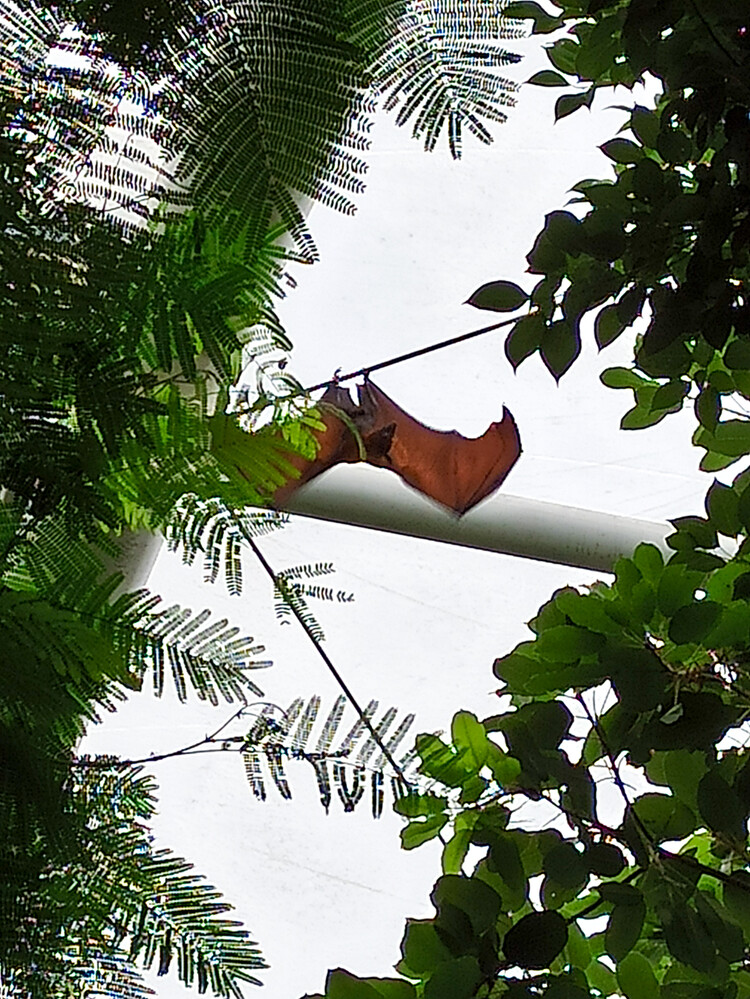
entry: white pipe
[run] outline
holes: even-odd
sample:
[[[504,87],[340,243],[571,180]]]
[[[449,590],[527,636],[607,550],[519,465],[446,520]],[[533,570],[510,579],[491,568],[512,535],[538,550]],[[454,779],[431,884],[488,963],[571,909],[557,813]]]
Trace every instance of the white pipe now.
[[[658,547],[665,555],[672,554],[664,539],[674,530],[668,524],[612,515],[499,493],[460,518],[409,489],[393,476],[378,470],[366,470],[370,474],[357,478],[349,468],[317,478],[291,497],[285,508],[289,513],[527,558],[610,573],[618,557],[632,554],[638,543],[646,541]]]

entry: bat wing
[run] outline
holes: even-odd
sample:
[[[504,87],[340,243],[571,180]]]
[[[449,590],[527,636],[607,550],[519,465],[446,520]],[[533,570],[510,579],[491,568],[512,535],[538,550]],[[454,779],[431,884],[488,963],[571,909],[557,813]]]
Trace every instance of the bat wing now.
[[[380,389],[368,380],[359,388],[360,408],[369,427],[364,436],[368,463],[392,470],[411,486],[437,502],[461,515],[495,491],[502,483],[521,453],[520,435],[512,415],[505,407],[501,421],[493,423],[480,438],[467,438],[455,431],[440,431],[427,427],[404,411]]]
[[[427,427],[404,411],[368,379],[359,389],[359,405],[354,403],[348,391],[335,385],[329,388],[319,402],[324,430],[315,433],[320,449],[313,460],[292,453],[288,459],[300,472],[300,476],[287,482],[274,493],[273,504],[280,507],[302,485],[336,464],[361,460],[363,448],[367,463],[394,471],[408,484],[428,497],[461,515],[492,493],[500,486],[521,453],[520,437],[512,415],[504,408],[501,421],[493,423],[480,438],[469,439],[454,431],[440,431]]]

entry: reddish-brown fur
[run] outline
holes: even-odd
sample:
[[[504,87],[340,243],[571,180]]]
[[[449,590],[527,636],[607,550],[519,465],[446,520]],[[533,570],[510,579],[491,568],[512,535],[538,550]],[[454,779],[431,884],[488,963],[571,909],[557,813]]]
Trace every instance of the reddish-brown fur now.
[[[325,431],[315,434],[321,447],[314,461],[291,455],[290,462],[302,472],[299,479],[291,480],[274,494],[273,504],[281,507],[300,486],[335,464],[361,460],[359,444],[346,423],[336,415],[336,410],[343,411],[356,427],[362,439],[367,463],[392,470],[411,486],[430,498],[461,515],[497,489],[501,484],[521,453],[520,437],[512,415],[504,407],[502,420],[492,424],[480,438],[469,439],[454,431],[440,431],[427,427],[401,409],[381,390],[368,380],[359,389],[359,405],[355,405],[347,390],[331,385],[320,401]]]

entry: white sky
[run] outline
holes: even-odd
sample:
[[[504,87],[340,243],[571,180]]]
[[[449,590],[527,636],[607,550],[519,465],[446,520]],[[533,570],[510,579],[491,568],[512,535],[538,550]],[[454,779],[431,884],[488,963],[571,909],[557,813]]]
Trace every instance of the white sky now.
[[[623,117],[618,111],[580,112],[553,127],[554,90],[527,88],[489,149],[467,141],[463,162],[453,163],[444,148],[429,156],[388,118],[374,127],[367,191],[353,220],[316,208],[309,219],[323,262],[298,274],[299,286],[279,309],[295,346],[291,368],[304,385],[487,324],[493,317],[461,304],[483,282],[504,277],[533,288],[524,259],[547,211],[564,206],[570,186],[583,177],[607,175],[608,161],[595,147],[613,135]],[[325,817],[309,767],[288,765],[294,801],[282,802],[272,789],[265,805],[251,797],[239,756],[227,754],[168,761],[152,766],[161,786],[156,839],[191,860],[233,903],[272,967],[261,976],[266,999],[292,999],[322,990],[328,967],[343,966],[360,975],[387,975],[398,959],[405,917],[430,915],[429,890],[441,870],[435,843],[408,854],[399,851],[399,820],[388,811],[375,823],[365,805],[346,817],[336,803]],[[448,729],[453,712],[464,707],[484,716],[498,710],[491,662],[528,636],[524,624],[558,585],[590,583],[594,573],[301,519],[260,546],[275,567],[330,559],[338,570],[332,586],[356,593],[355,604],[314,606],[328,637],[326,649],[362,702],[372,697],[418,716],[413,731]],[[600,369],[629,360],[630,345],[617,344],[598,357],[589,328],[583,355],[557,388],[538,360],[526,361],[515,375],[504,357],[502,331],[387,370],[374,379],[399,404],[427,424],[476,436],[509,405],[520,428],[525,453],[503,487],[510,494],[654,520],[701,511],[707,477],[697,473],[699,454],[690,444],[692,416],[671,417],[655,429],[627,434],[617,427],[633,395],[604,389],[597,380]],[[312,648],[294,626],[280,627],[273,616],[270,587],[260,568],[245,559],[246,589],[234,599],[165,552],[157,563],[149,585],[171,602],[216,609],[263,643],[276,666],[257,677],[268,698],[286,707],[296,695],[322,694],[325,711],[338,692]],[[192,743],[232,713],[142,695],[93,732],[83,749],[135,757]],[[176,978],[149,979],[162,999],[186,995]],[[329,476],[386,475],[384,471],[347,467],[330,471]],[[517,78],[524,79],[536,69],[528,60]]]

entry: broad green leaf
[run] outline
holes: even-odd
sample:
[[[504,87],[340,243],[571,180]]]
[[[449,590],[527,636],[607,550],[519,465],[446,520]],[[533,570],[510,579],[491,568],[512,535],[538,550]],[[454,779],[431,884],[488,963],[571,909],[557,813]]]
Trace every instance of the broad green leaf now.
[[[578,851],[572,843],[562,842],[545,855],[543,869],[546,875],[561,887],[581,887],[588,879],[589,867],[585,853]]]
[[[573,973],[555,976],[548,979],[549,984],[544,993],[545,999],[590,999],[590,993],[584,976],[582,984],[576,981]]]
[[[474,292],[466,302],[477,308],[491,311],[502,312],[515,311],[528,301],[528,294],[515,283],[508,281],[495,281],[483,285]]]
[[[458,875],[448,874],[439,878],[430,897],[439,912],[446,903],[459,909],[469,917],[474,934],[480,936],[495,924],[500,912],[501,900],[498,894],[485,882],[480,879]]]
[[[733,339],[727,346],[724,351],[723,360],[724,365],[729,369],[750,370],[750,344],[744,339]]]
[[[448,821],[448,814],[432,815],[423,821],[415,820],[409,823],[400,833],[402,848],[406,850],[411,850],[438,836]]]
[[[533,85],[549,87],[566,86],[570,85],[570,80],[553,70],[543,70],[536,73],[526,82]]]
[[[571,38],[557,40],[553,45],[546,47],[547,56],[554,67],[563,73],[572,74],[575,72],[575,64],[579,49],[579,44]]]
[[[503,951],[510,965],[528,969],[547,968],[567,944],[568,928],[566,921],[559,913],[551,911],[529,913],[512,926],[505,935],[503,943]]]
[[[524,360],[539,348],[546,328],[544,317],[540,312],[534,312],[518,320],[505,341],[505,354],[514,369]]]
[[[570,115],[582,107],[591,107],[594,94],[594,87],[590,87],[588,91],[562,95],[556,101],[554,114],[556,122]]]
[[[603,307],[597,314],[594,327],[595,337],[599,349],[603,349],[619,337],[627,325],[620,318],[617,304],[613,304]],[[604,376],[609,372],[605,371],[600,377],[604,384],[608,384]],[[628,370],[626,369],[608,369],[608,371],[619,370]],[[613,385],[609,387],[624,387]]]
[[[733,921],[729,912],[714,895],[706,891],[697,891],[695,895],[696,910],[708,928],[711,935],[716,943],[719,955],[731,964],[743,960],[745,949],[745,945],[742,931],[739,925]]]
[[[601,635],[573,625],[559,625],[543,632],[537,642],[540,656],[552,662],[572,663],[577,661],[583,657],[596,654],[604,647],[605,641]]]
[[[699,446],[705,447],[712,452],[731,457],[738,457],[744,454],[750,453],[750,421],[731,419],[719,423],[712,434],[704,428],[699,428],[692,440]]]
[[[691,143],[687,136],[680,131],[667,128],[661,131],[657,139],[656,148],[662,158],[669,163],[682,163],[689,157],[691,148]]]
[[[743,928],[746,940],[750,940],[750,872],[743,870],[732,872],[730,880],[722,882],[722,899],[730,914]]]
[[[657,584],[664,569],[664,558],[660,550],[654,545],[647,543],[640,543],[637,547],[633,555],[633,561],[641,572],[645,580],[653,584]]]
[[[738,534],[742,526],[738,514],[738,496],[734,489],[715,480],[707,492],[705,504],[707,513],[716,530],[724,535],[731,536]]]
[[[605,386],[616,389],[623,388],[639,388],[645,384],[650,384],[649,380],[645,378],[632,369],[621,367],[613,367],[601,372],[600,379]]]
[[[394,810],[400,815],[411,818],[438,814],[444,812],[448,803],[447,798],[427,792],[423,794],[411,793],[403,796],[393,803]]]
[[[442,862],[442,869],[444,874],[456,874],[460,872],[471,841],[473,828],[479,816],[479,812],[463,812],[458,815],[454,823],[454,834],[443,849]]]
[[[694,830],[696,821],[691,809],[675,797],[653,793],[648,793],[637,798],[633,804],[632,809],[653,840],[658,841],[682,839]]]
[[[743,804],[735,791],[715,767],[702,776],[697,789],[697,803],[700,814],[710,829],[737,839],[746,839],[747,808]]]
[[[647,959],[640,953],[631,951],[617,966],[617,980],[624,995],[629,999],[659,999],[660,994],[659,985],[651,965]]]
[[[534,33],[547,33],[557,29],[564,23],[562,17],[553,17],[539,4],[531,0],[515,0],[503,8],[502,12],[503,18],[534,18]]]
[[[545,365],[557,382],[569,368],[580,353],[580,337],[567,321],[561,319],[547,327],[540,348],[540,354]]]
[[[402,980],[392,979],[361,979],[340,968],[329,971],[327,977],[325,999],[413,999],[416,995],[416,990],[412,984]]]
[[[700,583],[703,575],[690,570],[680,564],[670,564],[665,567],[657,588],[657,601],[659,609],[666,617],[673,617],[677,609],[688,604],[692,604],[695,591]]]
[[[450,746],[446,745],[439,737],[429,734],[421,734],[417,737],[416,744],[421,761],[420,770],[427,776],[433,777],[449,787],[461,787],[466,778],[472,775],[473,771]]]
[[[512,835],[500,833],[492,842],[488,860],[488,866],[490,870],[498,875],[514,896],[525,896],[527,881],[518,846]]]
[[[714,964],[716,958],[717,946],[705,922],[698,914],[689,902],[681,902],[661,912],[661,916],[665,939],[670,952],[679,961],[701,972],[708,972]]]
[[[589,869],[592,873],[605,877],[615,877],[626,867],[626,862],[621,850],[613,844],[601,842],[593,844],[586,850],[585,857]]]
[[[685,749],[668,751],[663,754],[664,764],[664,774],[676,797],[687,804],[691,809],[697,809],[697,792],[700,781],[707,769],[706,755],[702,752]]]
[[[642,931],[646,910],[642,898],[635,904],[619,904],[615,906],[610,915],[605,934],[605,946],[607,951],[615,961],[621,961],[633,948],[639,939]]]
[[[475,991],[483,977],[479,964],[476,957],[466,955],[454,959],[439,966],[430,977],[424,988],[424,999],[468,999],[475,995]]]
[[[599,147],[604,154],[616,162],[621,163],[635,163],[643,158],[643,149],[639,146],[629,140],[621,138],[614,138],[604,143]]]
[[[660,119],[658,115],[652,111],[640,105],[636,105],[631,116],[631,129],[639,140],[641,144],[649,148],[654,149],[659,135],[660,127]]]
[[[695,643],[704,643],[707,637],[717,623],[722,611],[721,605],[708,600],[703,600],[679,608],[675,613],[669,625],[668,633],[670,640],[676,644]]]
[[[441,964],[452,959],[452,954],[440,939],[433,920],[421,920],[407,919],[405,931],[401,944],[401,953],[405,963],[411,971],[418,975],[431,972]]]
[[[518,760],[502,751],[496,744],[489,740],[487,764],[490,768],[494,778],[502,788],[507,788],[515,785],[522,768]]]
[[[487,735],[483,726],[471,712],[461,711],[454,716],[452,723],[452,741],[457,750],[464,755],[464,759],[477,771],[483,767],[487,760],[489,750]]]

